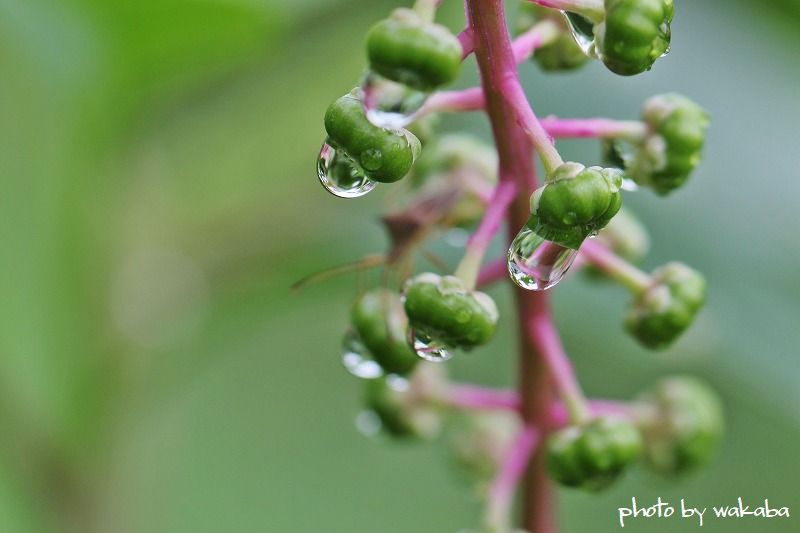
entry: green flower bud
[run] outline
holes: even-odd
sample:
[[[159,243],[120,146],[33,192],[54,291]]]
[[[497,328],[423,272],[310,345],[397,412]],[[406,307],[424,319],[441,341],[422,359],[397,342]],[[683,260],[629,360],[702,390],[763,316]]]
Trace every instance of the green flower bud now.
[[[660,349],[665,348],[678,338],[691,324],[695,316],[704,303],[706,283],[701,274],[682,263],[672,262],[653,272],[651,285],[634,299],[625,324],[628,331],[645,346],[652,349]]]
[[[551,477],[560,484],[570,487],[577,487],[588,490],[602,490],[615,481],[628,466],[638,458],[642,447],[641,436],[633,424],[621,419],[609,417],[599,417],[582,426],[570,426],[558,431],[551,436],[548,442],[548,467]]]
[[[650,391],[642,395],[641,400],[644,413],[640,426],[643,437],[646,463],[657,472],[667,475],[682,474],[693,470],[707,463],[716,451],[724,431],[724,423],[721,403],[716,393],[701,381],[691,377],[678,376],[663,379]]]
[[[415,332],[454,348],[470,349],[488,342],[494,333],[498,317],[498,313],[495,303],[487,294],[467,289],[462,280],[454,276],[441,276],[431,273],[423,273],[408,282],[406,286],[404,307],[411,327]]]
[[[558,35],[549,42],[538,47],[531,58],[545,71],[564,71],[573,70],[586,64],[589,58],[576,43],[563,15],[558,11],[540,6],[528,1],[521,3],[517,23],[517,32],[521,33],[531,28],[535,23],[546,20],[553,22],[558,29]]]
[[[471,413],[456,421],[449,443],[452,454],[460,471],[479,483],[486,483],[493,479],[521,426],[519,415],[511,412],[476,412]]]
[[[429,91],[454,81],[460,72],[462,48],[457,38],[444,26],[422,20],[412,9],[400,8],[394,11],[389,18],[383,20],[374,25],[367,34],[366,46],[370,69],[384,77],[422,91]]]
[[[408,321],[399,294],[387,289],[376,289],[365,294],[355,302],[351,312],[351,322],[361,341],[371,354],[376,362],[388,373],[403,375],[408,374],[420,360],[408,345],[407,338]]]
[[[670,36],[670,25],[674,12],[673,0],[605,0],[605,20],[595,26],[596,47],[603,62],[613,72],[626,76],[638,74],[650,69],[655,61],[669,50]]]
[[[648,125],[651,132],[645,140],[629,167],[630,176],[639,183],[651,187],[659,194],[666,194],[683,185],[693,170],[700,162],[709,120],[708,114],[698,105],[686,97],[676,94],[666,94],[652,97],[644,104],[643,119]]]
[[[385,183],[394,182],[401,179],[409,172],[420,149],[419,140],[407,130],[390,130],[377,127],[370,123],[364,114],[360,100],[353,93],[341,97],[331,104],[326,112],[324,120],[329,142],[336,149],[343,150],[364,172],[372,180]]]
[[[597,167],[586,167],[578,163],[568,162],[558,167],[549,178],[547,184],[537,189],[531,197],[531,219],[528,223],[537,226],[530,228],[546,239],[576,250],[585,238],[605,227],[619,210],[621,206],[621,198],[622,170]]]
[[[439,391],[444,385],[442,370],[428,364],[420,364],[408,379],[392,375],[364,381],[364,397],[365,407],[374,413],[380,421],[382,429],[391,436],[401,438],[431,438],[439,432],[441,425],[441,416],[436,405],[431,399],[438,397]]]

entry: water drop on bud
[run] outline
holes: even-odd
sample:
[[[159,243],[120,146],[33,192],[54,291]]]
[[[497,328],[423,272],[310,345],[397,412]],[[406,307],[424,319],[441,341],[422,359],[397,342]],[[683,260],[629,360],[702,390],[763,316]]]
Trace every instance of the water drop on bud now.
[[[366,117],[373,125],[383,128],[396,130],[403,128],[414,122],[415,114],[427,100],[429,93],[414,89],[400,83],[389,80],[373,72],[368,71],[362,82],[362,100]]]
[[[430,362],[443,362],[453,358],[453,353],[447,346],[409,328],[408,333],[408,338],[409,344],[418,356],[423,359]]]
[[[556,285],[563,277],[572,264],[579,251],[546,239],[527,226],[524,226],[514,239],[508,251],[508,271],[513,281],[522,288],[528,290],[546,290]]]
[[[367,194],[375,187],[376,183],[367,177],[362,169],[344,152],[335,148],[326,140],[321,149],[317,161],[318,176],[323,186],[333,195],[343,198],[356,198]]]
[[[578,14],[565,11],[561,11],[573,36],[580,49],[589,57],[597,57],[595,37],[593,27],[594,25],[592,21]]]
[[[383,376],[384,372],[382,368],[372,357],[355,332],[351,330],[346,333],[342,343],[342,362],[348,372],[354,376],[364,379],[374,379]]]

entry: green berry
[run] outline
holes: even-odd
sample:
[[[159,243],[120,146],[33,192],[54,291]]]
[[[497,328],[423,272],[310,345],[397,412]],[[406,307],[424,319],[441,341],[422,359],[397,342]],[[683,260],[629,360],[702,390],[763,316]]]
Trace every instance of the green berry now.
[[[485,293],[469,290],[460,279],[454,276],[441,276],[431,273],[423,273],[408,282],[405,291],[405,309],[411,327],[415,332],[453,348],[470,349],[488,342],[494,334],[498,318],[498,312],[494,301]]]
[[[667,475],[678,475],[694,470],[708,462],[717,449],[724,430],[724,423],[721,403],[716,393],[701,381],[694,378],[681,376],[662,379],[652,390],[641,396],[641,402],[647,414],[640,425],[644,440],[646,463],[657,472]]]
[[[517,31],[521,33],[531,28],[535,23],[546,20],[551,21],[557,27],[558,35],[548,42],[538,47],[531,58],[545,71],[565,71],[577,69],[585,64],[590,59],[580,48],[572,35],[563,15],[555,10],[539,6],[527,1],[521,4],[517,22]]]
[[[454,81],[460,72],[462,48],[457,38],[444,26],[422,20],[415,12],[409,9],[399,8],[394,11],[389,18],[383,20],[374,25],[367,34],[366,46],[370,69],[384,77],[422,91],[429,91]]]
[[[531,223],[535,225],[534,231],[547,239],[569,248],[577,249],[585,238],[605,227],[621,207],[621,194],[622,172],[618,169],[607,169],[599,167],[586,167],[578,163],[569,162],[561,165],[548,177],[548,183],[535,191],[531,198]]]
[[[513,412],[473,412],[455,420],[449,444],[452,454],[460,473],[465,474],[469,479],[479,482],[489,482],[495,475],[521,427],[519,415]]]
[[[700,162],[709,120],[708,114],[698,105],[686,97],[676,94],[665,94],[650,98],[645,104],[643,110],[643,119],[647,124],[651,132],[645,140],[629,167],[632,178],[640,183],[652,187],[658,194],[666,194],[683,185],[693,170]]]
[[[598,417],[581,426],[569,426],[554,433],[548,441],[548,467],[551,477],[561,485],[589,490],[602,490],[615,481],[628,466],[638,458],[642,448],[641,436],[632,423],[621,419],[608,417]]]
[[[361,101],[353,93],[341,97],[331,104],[326,112],[324,120],[329,142],[336,149],[344,150],[353,162],[360,166],[368,177],[375,181],[386,183],[394,182],[401,179],[409,172],[420,149],[419,140],[407,130],[390,130],[377,127],[369,122],[364,113]]]
[[[408,321],[399,294],[387,289],[376,289],[365,294],[356,301],[351,312],[351,321],[361,341],[376,361],[386,372],[402,375],[408,374],[415,366],[419,359],[410,348],[407,341],[407,331]]]
[[[626,319],[626,329],[643,345],[652,349],[663,349],[670,345],[691,325],[695,316],[704,303],[706,283],[701,274],[682,263],[672,262],[653,272],[651,285],[635,298]]]
[[[596,46],[602,60],[611,71],[626,76],[638,74],[651,68],[656,59],[668,51],[670,40],[670,25],[674,11],[673,0],[605,0],[605,20],[595,27]]]

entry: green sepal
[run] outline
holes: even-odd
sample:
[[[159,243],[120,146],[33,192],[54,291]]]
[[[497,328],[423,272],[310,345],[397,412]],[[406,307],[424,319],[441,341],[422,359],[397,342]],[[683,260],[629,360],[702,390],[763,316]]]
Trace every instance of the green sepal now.
[[[369,178],[375,181],[386,183],[394,182],[404,177],[411,169],[420,149],[420,144],[417,138],[406,130],[391,130],[378,127],[369,122],[364,113],[361,101],[354,93],[340,97],[328,107],[324,120],[329,142],[335,149],[343,150],[354,163],[358,165]]]
[[[621,75],[630,76],[649,70],[657,59],[668,51],[670,43],[670,25],[674,12],[673,0],[605,0],[605,19],[595,27],[596,48],[602,61],[611,71]]]
[[[368,349],[374,360],[388,373],[407,375],[420,360],[409,346],[407,340],[408,320],[399,294],[387,289],[376,289],[366,293],[357,300],[351,309],[351,322],[364,346]]]
[[[384,77],[422,91],[429,91],[454,81],[458,77],[461,66],[462,47],[457,37],[444,26],[423,20],[412,9],[398,8],[388,18],[378,22],[369,30],[366,40],[367,53],[370,69]]]
[[[724,431],[724,418],[722,404],[716,393],[702,381],[689,376],[676,376],[663,379],[651,390],[643,394],[640,399],[644,414],[639,425],[644,441],[644,456],[646,464],[661,475],[681,475],[695,470],[708,463],[717,450]]]
[[[643,345],[652,349],[662,349],[667,347],[677,339],[692,323],[697,313],[705,301],[706,281],[700,273],[681,263],[673,262],[662,267],[653,273],[651,285],[637,296],[633,302],[627,316],[625,324],[627,330]]]
[[[470,349],[488,342],[494,334],[498,318],[498,312],[494,301],[485,293],[469,290],[461,279],[454,276],[441,276],[431,273],[424,273],[410,280],[406,285],[404,306],[411,328],[416,332],[453,348]]]
[[[549,438],[547,448],[547,463],[550,476],[557,482],[565,486],[594,491],[605,489],[617,479],[627,467],[639,457],[642,447],[641,434],[631,422],[614,417],[598,417],[581,426],[569,426],[556,432]]]

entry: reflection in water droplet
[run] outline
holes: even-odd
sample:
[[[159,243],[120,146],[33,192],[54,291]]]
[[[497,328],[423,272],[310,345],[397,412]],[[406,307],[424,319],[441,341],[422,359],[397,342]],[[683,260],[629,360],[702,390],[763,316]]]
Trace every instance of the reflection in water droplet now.
[[[342,362],[348,372],[357,377],[365,379],[374,379],[380,377],[384,374],[384,369],[374,360],[353,329],[346,333],[342,343]]]
[[[375,187],[376,183],[368,178],[363,171],[344,151],[336,149],[326,140],[320,151],[317,162],[318,177],[323,186],[331,193],[338,197],[345,198],[354,198],[362,196],[368,193]]]
[[[369,437],[375,437],[380,433],[382,426],[381,420],[377,413],[371,410],[365,410],[358,413],[355,418],[355,425],[358,431],[363,435]]]
[[[453,353],[445,345],[430,338],[422,334],[418,334],[409,328],[408,337],[409,344],[418,356],[426,361],[435,362],[441,362],[449,360],[453,357]]]
[[[593,29],[594,25],[592,21],[578,14],[565,11],[561,11],[573,36],[580,49],[588,56],[593,57],[597,57],[595,42],[595,37]]]
[[[375,73],[367,71],[362,83],[363,103],[365,114],[370,122],[378,127],[390,129],[400,129],[410,124],[415,119],[414,115],[422,106],[428,98],[429,93],[416,90],[400,83],[389,80]]]
[[[563,277],[573,262],[578,252],[546,239],[525,225],[517,235],[510,246],[508,254],[508,271],[513,281],[519,286],[528,290],[546,290],[556,285]]]

